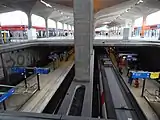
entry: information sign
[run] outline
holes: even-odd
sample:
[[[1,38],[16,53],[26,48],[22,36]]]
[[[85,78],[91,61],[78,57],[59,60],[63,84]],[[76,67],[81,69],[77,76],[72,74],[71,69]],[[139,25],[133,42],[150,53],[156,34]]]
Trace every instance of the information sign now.
[[[160,72],[152,72],[151,71],[150,76],[151,79],[155,79],[159,78]]]
[[[148,72],[132,72],[132,77],[133,79],[140,78],[145,79],[150,78],[150,73]]]
[[[12,72],[17,73],[25,73],[26,71],[27,70],[23,67],[12,67],[11,70]]]
[[[50,69],[48,68],[35,68],[34,71],[35,74],[48,74],[50,71]]]

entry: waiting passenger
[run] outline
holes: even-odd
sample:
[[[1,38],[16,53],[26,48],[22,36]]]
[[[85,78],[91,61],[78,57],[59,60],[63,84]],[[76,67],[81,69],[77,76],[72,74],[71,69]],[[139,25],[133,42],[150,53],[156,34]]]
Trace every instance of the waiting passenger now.
[[[127,76],[129,76],[130,67],[127,67]]]
[[[128,82],[130,85],[131,86],[133,81],[132,74],[130,71],[129,75]]]
[[[119,71],[121,75],[123,74],[122,67],[119,67]]]
[[[139,81],[137,77],[134,84],[136,89],[137,88],[139,87]]]

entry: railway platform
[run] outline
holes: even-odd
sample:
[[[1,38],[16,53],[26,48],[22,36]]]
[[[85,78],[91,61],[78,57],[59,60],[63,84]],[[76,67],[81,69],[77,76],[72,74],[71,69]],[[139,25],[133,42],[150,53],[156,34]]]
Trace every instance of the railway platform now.
[[[149,103],[149,100],[147,103],[147,100],[145,99],[148,95],[148,99],[151,99],[151,97],[149,97],[147,91],[148,91],[153,94],[158,88],[158,83],[157,85],[156,81],[150,80],[146,80],[144,95],[142,98],[141,94],[142,94],[143,81],[139,80],[140,85],[139,86],[138,88],[135,88],[134,85],[131,85],[131,87],[128,83],[128,78],[124,72],[123,79],[130,90],[135,98],[137,102],[148,119],[149,120],[159,120],[158,115],[156,115],[155,110],[151,106],[151,104],[156,104],[155,106],[158,106],[156,107],[160,106],[160,103],[159,105],[157,101],[157,104],[153,101],[154,102]]]
[[[150,103],[148,102],[147,101],[145,95],[146,97],[145,93],[146,95],[146,90],[144,93],[144,97],[140,96],[142,95],[142,91],[143,81],[140,81],[140,84],[138,88],[135,88],[134,85],[129,86],[131,85],[128,83],[127,70],[126,68],[128,67],[123,67],[122,71],[123,71],[122,77],[125,83],[131,92],[137,102],[140,107],[142,111],[145,115],[148,120],[159,120],[158,116],[153,108],[152,108]],[[150,93],[151,91],[151,93],[158,89],[158,85],[155,81],[151,80],[146,80],[145,88],[147,88]],[[117,66],[117,62],[114,55],[112,54],[110,54],[111,59],[115,66]]]
[[[72,67],[74,63],[73,60],[73,55],[71,55],[68,60],[69,61],[63,61],[59,63],[59,67],[57,69],[53,70],[48,74],[41,75],[39,76],[41,88],[39,92],[36,88],[37,84],[36,85],[37,79],[35,75],[33,75],[27,79],[27,81],[28,89],[24,89],[26,88],[21,86],[25,86],[25,85],[24,81],[23,81],[15,87],[19,88],[15,90],[18,92],[12,96],[7,100],[5,101],[7,109],[7,111],[13,111],[30,112],[41,113],[50,100],[63,81],[65,77],[68,73]],[[46,67],[51,67],[54,65],[51,63]]]

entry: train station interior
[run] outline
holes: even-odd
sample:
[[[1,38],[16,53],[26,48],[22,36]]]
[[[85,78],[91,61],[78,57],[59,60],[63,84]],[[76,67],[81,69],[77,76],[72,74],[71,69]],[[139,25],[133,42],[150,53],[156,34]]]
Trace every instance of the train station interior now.
[[[160,55],[160,0],[0,0],[0,120],[160,120]]]

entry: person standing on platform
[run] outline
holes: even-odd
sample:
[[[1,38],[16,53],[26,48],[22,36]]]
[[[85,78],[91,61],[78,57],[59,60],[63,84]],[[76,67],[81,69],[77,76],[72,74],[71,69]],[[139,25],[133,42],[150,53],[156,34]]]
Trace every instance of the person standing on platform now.
[[[128,65],[127,70],[127,76],[129,76],[130,67]]]
[[[139,81],[137,77],[134,84],[136,89],[137,88],[139,87]]]
[[[133,81],[132,74],[130,71],[129,75],[128,82],[130,85],[131,86]]]

